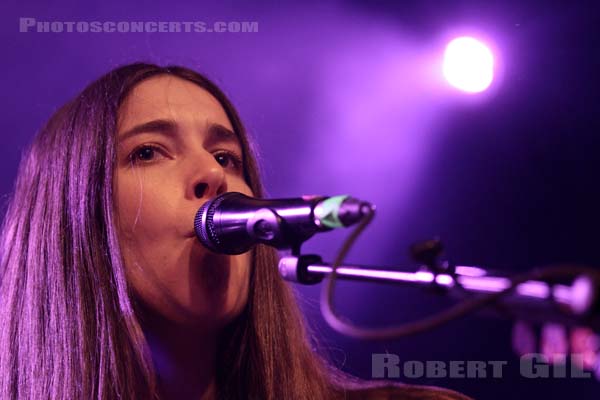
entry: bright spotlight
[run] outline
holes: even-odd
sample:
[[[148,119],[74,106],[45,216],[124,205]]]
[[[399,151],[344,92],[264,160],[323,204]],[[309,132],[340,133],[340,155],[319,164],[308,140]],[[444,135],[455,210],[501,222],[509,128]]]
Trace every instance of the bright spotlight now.
[[[483,91],[489,87],[493,79],[493,66],[494,62],[492,53],[489,48],[479,41],[471,37],[459,37],[451,41],[447,46],[444,54],[443,69],[443,74],[446,79],[452,86],[469,93],[475,93]]]

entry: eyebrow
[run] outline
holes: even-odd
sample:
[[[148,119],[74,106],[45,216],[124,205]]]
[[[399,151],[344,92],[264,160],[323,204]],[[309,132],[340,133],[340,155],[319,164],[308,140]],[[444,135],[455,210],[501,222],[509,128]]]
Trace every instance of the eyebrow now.
[[[156,133],[173,138],[177,138],[178,126],[174,120],[166,119],[157,119],[137,125],[118,136],[118,142],[120,143],[140,134],[145,133]],[[231,130],[220,124],[211,123],[208,127],[207,134],[204,143],[205,146],[211,146],[218,143],[228,142],[241,146],[238,136]]]

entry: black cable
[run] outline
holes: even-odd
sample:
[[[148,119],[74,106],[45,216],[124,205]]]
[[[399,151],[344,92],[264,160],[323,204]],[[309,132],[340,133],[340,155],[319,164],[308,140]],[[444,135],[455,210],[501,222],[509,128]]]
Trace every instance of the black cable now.
[[[511,292],[518,285],[530,280],[545,280],[565,278],[573,278],[582,274],[588,274],[599,277],[600,272],[592,268],[580,266],[562,265],[540,269],[535,269],[529,272],[510,278],[510,285],[501,291],[490,294],[486,294],[470,299],[461,302],[444,311],[416,321],[385,328],[370,328],[360,327],[349,322],[342,321],[333,307],[334,291],[334,286],[337,279],[337,269],[342,263],[355,241],[373,219],[375,213],[369,212],[344,242],[332,266],[331,274],[321,293],[321,310],[325,320],[333,329],[345,335],[364,340],[388,340],[416,334],[436,328],[450,321],[464,316],[469,313],[479,310],[490,304],[494,303]]]

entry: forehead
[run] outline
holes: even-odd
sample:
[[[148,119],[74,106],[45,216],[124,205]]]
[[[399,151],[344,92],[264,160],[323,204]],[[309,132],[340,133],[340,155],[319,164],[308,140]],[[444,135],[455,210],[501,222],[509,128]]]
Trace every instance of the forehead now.
[[[180,78],[168,75],[161,75],[144,80],[133,88],[124,101],[119,110],[118,121],[119,131],[123,131],[137,124],[156,119],[170,119],[187,123],[204,125],[208,123],[219,124],[233,130],[225,111],[217,99],[207,91],[196,84]]]

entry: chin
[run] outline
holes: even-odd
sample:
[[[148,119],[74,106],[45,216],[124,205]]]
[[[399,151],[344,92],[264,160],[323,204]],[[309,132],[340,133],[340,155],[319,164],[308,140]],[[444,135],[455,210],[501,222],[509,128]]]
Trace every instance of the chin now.
[[[177,293],[186,318],[189,322],[193,321],[221,325],[227,324],[241,313],[247,302],[250,271],[249,256],[231,256],[216,254],[207,250],[200,245],[201,249],[194,249],[188,269],[189,273],[187,281],[182,291]]]
[[[235,256],[223,255],[212,253],[194,239],[196,243],[186,245],[180,256],[172,258],[169,263],[172,266],[166,274],[156,263],[157,272],[153,274],[142,273],[132,268],[129,278],[137,297],[162,317],[174,323],[198,327],[220,329],[241,314],[247,303],[251,268],[251,252]]]

